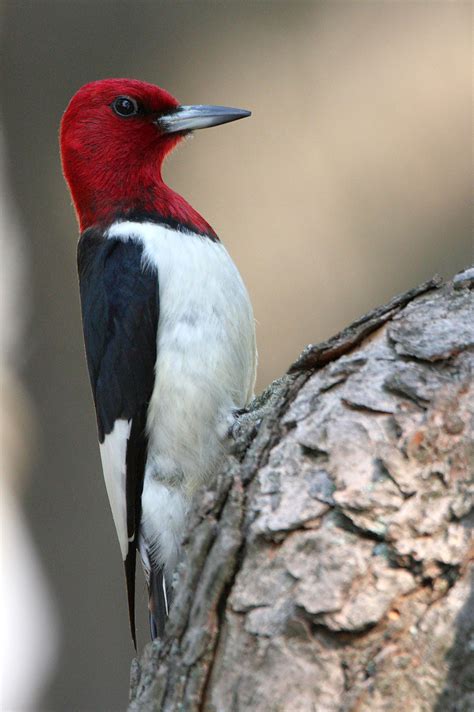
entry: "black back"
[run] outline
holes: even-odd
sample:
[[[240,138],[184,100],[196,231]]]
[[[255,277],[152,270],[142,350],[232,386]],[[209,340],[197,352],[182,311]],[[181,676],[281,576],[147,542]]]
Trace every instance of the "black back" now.
[[[126,467],[127,528],[130,542],[125,565],[132,637],[136,648],[134,599],[136,554],[141,513],[141,499],[147,451],[146,420],[148,405],[153,391],[159,304],[157,272],[142,264],[142,246],[133,240],[107,239],[99,230],[89,229],[82,234],[78,247],[78,264],[84,335],[88,367],[96,411],[99,439],[102,444],[106,435],[111,432],[117,419],[132,420],[130,436],[127,444]]]

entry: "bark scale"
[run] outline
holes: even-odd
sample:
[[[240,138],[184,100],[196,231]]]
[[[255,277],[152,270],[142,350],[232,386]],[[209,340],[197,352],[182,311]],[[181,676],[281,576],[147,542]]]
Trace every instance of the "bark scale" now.
[[[233,455],[212,489],[201,493],[192,512],[176,593],[164,640],[148,645],[140,660],[133,661],[129,712],[294,712],[463,711],[474,710],[474,597],[471,590],[474,450],[474,270],[468,270],[446,285],[436,278],[368,314],[324,344],[308,347],[287,373],[254,402],[251,413],[244,419]]]

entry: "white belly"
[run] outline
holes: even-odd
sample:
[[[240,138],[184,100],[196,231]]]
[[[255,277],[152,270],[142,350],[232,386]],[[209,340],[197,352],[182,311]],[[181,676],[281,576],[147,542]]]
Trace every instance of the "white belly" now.
[[[232,421],[232,410],[246,405],[252,398],[255,379],[256,359],[254,319],[250,301],[238,271],[222,244],[198,235],[178,231],[151,223],[119,223],[109,232],[110,236],[126,237],[132,236],[143,244],[145,263],[158,271],[160,309],[158,326],[155,383],[148,413],[149,448],[143,495],[142,531],[148,539],[156,528],[158,556],[163,562],[175,558],[174,552],[181,537],[187,503],[198,485],[214,475],[224,452],[226,433]]]

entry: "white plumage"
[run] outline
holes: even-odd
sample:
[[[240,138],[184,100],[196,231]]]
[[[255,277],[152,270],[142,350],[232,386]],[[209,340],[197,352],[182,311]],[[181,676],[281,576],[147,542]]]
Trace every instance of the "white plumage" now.
[[[146,550],[155,565],[163,566],[168,578],[175,567],[190,500],[198,485],[213,477],[225,452],[225,442],[234,419],[233,411],[245,406],[252,399],[256,369],[256,354],[254,317],[249,297],[238,271],[222,244],[202,236],[149,222],[124,222],[114,223],[107,232],[107,237],[138,241],[143,245],[144,268],[156,269],[158,274],[160,311],[158,325],[155,382],[147,419],[149,442],[142,501],[141,550],[145,568],[149,568]],[[101,452],[108,492],[123,553],[127,537],[123,516],[125,506],[124,483],[126,440],[130,431],[128,421],[117,421],[113,430],[105,439]]]
[[[106,436],[103,443],[99,445],[103,472],[106,488],[123,559],[127,557],[128,545],[127,522],[126,491],[126,449],[131,427],[131,421],[120,419],[115,421],[113,430]]]

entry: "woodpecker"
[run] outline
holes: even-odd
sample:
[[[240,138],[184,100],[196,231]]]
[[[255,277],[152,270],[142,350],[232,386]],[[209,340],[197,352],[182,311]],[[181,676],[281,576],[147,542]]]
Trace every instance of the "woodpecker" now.
[[[224,456],[235,419],[253,397],[256,368],[256,349],[254,319],[250,299],[237,269],[212,227],[179,195],[166,185],[162,177],[163,160],[190,132],[247,117],[251,112],[222,106],[182,105],[164,89],[134,79],[107,79],[86,84],[72,98],[61,121],[60,138],[62,166],[79,222],[78,265],[85,349],[97,419],[99,446],[105,483],[125,567],[131,633],[135,649],[135,574],[138,549],[148,586],[151,637],[162,635],[172,596],[172,582],[189,507],[196,489],[214,477]]]

